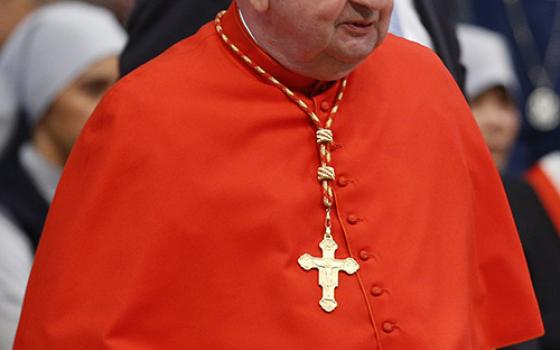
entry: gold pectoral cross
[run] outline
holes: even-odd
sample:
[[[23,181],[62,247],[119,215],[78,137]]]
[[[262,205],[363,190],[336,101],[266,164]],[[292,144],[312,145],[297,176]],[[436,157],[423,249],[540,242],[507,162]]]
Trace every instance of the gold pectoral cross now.
[[[318,269],[319,273],[319,284],[322,288],[323,292],[322,297],[319,303],[322,309],[327,312],[331,312],[337,307],[337,303],[335,299],[335,289],[338,285],[338,275],[339,271],[343,271],[350,275],[354,274],[359,268],[358,263],[353,258],[339,259],[335,259],[335,252],[338,246],[331,236],[326,234],[319,246],[323,252],[323,258],[317,258],[307,254],[302,255],[298,260],[298,262],[302,268],[308,271],[314,268]]]

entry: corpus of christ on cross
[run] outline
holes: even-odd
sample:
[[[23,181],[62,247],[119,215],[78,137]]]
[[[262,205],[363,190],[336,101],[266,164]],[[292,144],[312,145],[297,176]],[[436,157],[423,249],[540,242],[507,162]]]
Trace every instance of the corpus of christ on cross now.
[[[308,254],[303,254],[297,261],[303,269],[308,271],[314,268],[319,269],[319,284],[322,288],[323,292],[322,297],[319,303],[323,310],[330,313],[337,307],[337,303],[335,299],[335,289],[338,285],[338,275],[339,271],[343,271],[350,275],[354,274],[359,268],[358,264],[353,258],[339,259],[335,259],[335,252],[338,246],[330,235],[326,235],[319,245],[323,253],[323,257],[319,259]]]

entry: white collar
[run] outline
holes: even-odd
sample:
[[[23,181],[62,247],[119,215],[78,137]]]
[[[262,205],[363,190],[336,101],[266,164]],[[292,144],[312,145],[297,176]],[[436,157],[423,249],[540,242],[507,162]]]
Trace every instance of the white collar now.
[[[238,13],[240,17],[242,23],[244,27],[248,33],[255,43],[257,42],[252,32],[248,26],[240,9],[238,7]]]

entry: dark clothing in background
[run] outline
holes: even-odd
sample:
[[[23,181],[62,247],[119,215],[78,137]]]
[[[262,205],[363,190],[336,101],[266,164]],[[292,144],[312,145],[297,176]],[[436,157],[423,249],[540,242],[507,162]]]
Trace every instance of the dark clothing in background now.
[[[503,177],[503,181],[526,257],[534,288],[539,304],[545,328],[545,336],[535,341],[517,346],[512,347],[507,349],[516,350],[534,349],[539,350],[560,350],[560,240],[553,224],[533,189],[525,182],[512,177]]]
[[[143,0],[138,0],[129,19],[127,26],[129,41],[120,60],[120,73],[124,75],[156,56],[175,43],[193,34],[204,24],[215,18],[218,12],[227,8],[230,2],[229,0],[187,0],[181,1],[161,0],[157,1]],[[414,0],[420,19],[432,38],[435,50],[452,74],[459,85],[463,90],[465,77],[465,71],[460,62],[460,50],[455,30],[457,19],[457,12],[453,3],[448,0]]]
[[[545,336],[533,342],[510,348],[517,350],[560,350],[560,241],[554,226],[536,194],[529,185],[510,178],[504,178],[504,183],[526,256],[534,287],[540,306],[545,329]],[[526,115],[526,100],[534,87],[528,76],[528,69],[514,36],[507,10],[504,0],[472,0],[474,20],[477,24],[500,33],[506,37],[512,53],[516,71],[521,87],[520,105],[523,116],[522,129],[519,140],[514,150],[510,170],[518,174],[523,172],[545,154],[560,148],[560,128],[546,132],[536,130],[528,123]],[[537,56],[542,58],[547,48],[553,25],[553,18],[560,1],[540,0],[520,0],[538,49]],[[556,81],[556,92],[560,93],[560,81]]]
[[[0,162],[7,161],[7,158],[12,156],[19,151],[18,150],[24,142],[30,139],[30,128],[27,115],[20,110],[16,116],[16,119],[14,127],[5,146],[4,150],[0,154]]]
[[[7,211],[7,213],[14,222],[26,236],[31,244],[34,252],[38,245],[43,226],[48,212],[49,204],[43,197],[22,165],[19,156],[18,149],[11,149],[0,162],[0,208]]]
[[[213,19],[219,11],[227,9],[230,4],[230,0],[183,0],[179,1],[171,0],[137,0],[126,27],[129,35],[129,40],[120,60],[120,68],[121,76],[125,75],[131,71],[159,54],[177,42],[195,33],[204,24]]]
[[[515,41],[503,0],[472,0],[474,20],[477,24],[505,35],[512,50],[516,71],[520,81],[522,91],[521,102],[522,111],[525,115],[526,99],[534,87],[529,79],[526,65],[522,59],[522,55]],[[515,148],[510,168],[512,172],[521,173],[528,168],[540,158],[551,151],[560,149],[560,127],[548,132],[544,132],[534,129],[527,121],[526,116],[523,117],[522,129],[519,141]],[[560,5],[560,1],[540,0],[521,0],[522,5],[538,48],[538,57],[542,58],[550,39],[556,7]],[[551,78],[556,81],[555,91],[560,95],[560,69],[557,69],[557,76]],[[560,61],[554,63],[560,66]]]
[[[34,251],[37,247],[47,213],[49,205],[41,195],[30,177],[23,167],[19,157],[19,152],[23,144],[30,139],[30,127],[26,115],[21,111],[17,114],[16,124],[4,151],[0,156],[0,210],[6,211],[10,218],[27,237]]]
[[[460,58],[460,46],[457,38],[456,29],[458,18],[458,11],[454,2],[447,0],[414,0],[415,7],[422,23],[431,36],[435,51],[442,60],[455,79],[460,88],[464,91],[465,81],[465,69],[461,63]]]

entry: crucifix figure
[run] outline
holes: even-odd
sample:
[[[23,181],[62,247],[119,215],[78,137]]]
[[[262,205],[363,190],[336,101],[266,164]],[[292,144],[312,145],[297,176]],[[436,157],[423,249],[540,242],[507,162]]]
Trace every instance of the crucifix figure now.
[[[323,257],[319,259],[308,254],[304,254],[297,260],[301,267],[307,271],[313,268],[319,269],[319,284],[322,288],[323,294],[319,303],[322,309],[327,312],[331,312],[337,307],[337,303],[335,299],[335,289],[338,285],[338,275],[339,271],[343,271],[350,275],[354,274],[359,268],[358,263],[353,258],[339,259],[335,259],[335,252],[338,246],[330,235],[326,235],[319,245],[323,253]]]

